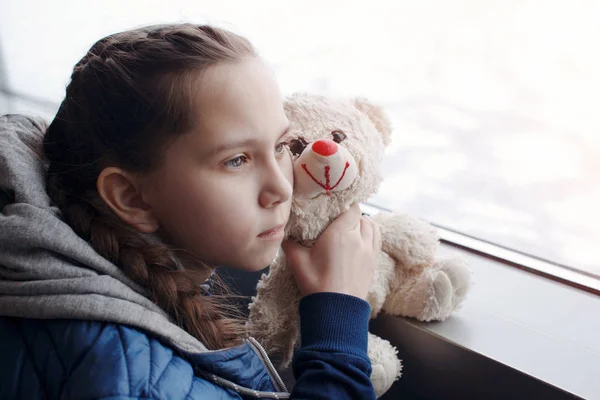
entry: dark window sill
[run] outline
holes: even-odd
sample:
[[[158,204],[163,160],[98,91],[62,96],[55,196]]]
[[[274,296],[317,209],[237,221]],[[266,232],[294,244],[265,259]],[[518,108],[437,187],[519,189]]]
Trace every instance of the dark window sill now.
[[[383,315],[372,322],[372,331],[389,340],[398,347],[404,366],[403,376],[382,399],[400,398],[401,393],[410,392],[429,399],[549,399],[600,398],[600,337],[597,333],[600,328],[600,297],[595,295],[465,250],[442,245],[441,253],[459,253],[468,260],[473,270],[476,283],[464,307],[447,320],[440,323],[422,323],[413,320]]]

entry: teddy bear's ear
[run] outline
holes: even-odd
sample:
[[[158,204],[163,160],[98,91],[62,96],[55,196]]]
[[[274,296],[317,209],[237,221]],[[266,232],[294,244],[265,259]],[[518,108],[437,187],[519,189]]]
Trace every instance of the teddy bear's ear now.
[[[354,99],[353,104],[358,110],[366,114],[373,123],[378,131],[383,135],[384,143],[387,146],[391,142],[392,128],[391,122],[385,110],[381,107],[369,102],[367,99],[359,97],[359,98]]]

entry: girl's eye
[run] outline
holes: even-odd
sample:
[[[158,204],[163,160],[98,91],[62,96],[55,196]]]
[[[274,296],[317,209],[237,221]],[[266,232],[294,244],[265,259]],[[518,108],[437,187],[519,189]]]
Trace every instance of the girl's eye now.
[[[245,163],[248,161],[247,157],[243,155],[242,155],[235,158],[225,162],[225,166],[232,168],[239,168]]]
[[[347,137],[345,133],[339,130],[334,130],[333,132],[332,130],[333,141],[338,144],[345,140]]]
[[[284,153],[285,149],[285,147],[289,144],[286,142],[282,142],[278,144],[277,143],[276,150],[275,148],[277,154],[281,154]]]
[[[299,156],[307,146],[309,144],[308,143],[304,138],[300,137],[299,138],[291,140],[289,144],[289,146],[291,153],[295,156]]]

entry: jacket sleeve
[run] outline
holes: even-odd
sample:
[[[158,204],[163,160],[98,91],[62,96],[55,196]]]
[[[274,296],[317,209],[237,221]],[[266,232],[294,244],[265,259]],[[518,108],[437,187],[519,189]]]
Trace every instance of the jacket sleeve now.
[[[367,355],[368,323],[371,310],[367,302],[356,297],[337,293],[317,293],[304,297],[300,302],[301,334],[301,347],[294,356],[293,367],[296,383],[291,395],[292,399],[340,399],[376,399],[375,393],[370,379],[371,364]]]

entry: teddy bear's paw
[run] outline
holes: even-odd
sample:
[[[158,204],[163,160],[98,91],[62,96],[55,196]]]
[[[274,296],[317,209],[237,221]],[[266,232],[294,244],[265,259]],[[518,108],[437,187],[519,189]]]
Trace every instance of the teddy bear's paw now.
[[[430,267],[422,271],[419,276],[405,282],[391,291],[386,298],[383,309],[388,314],[415,318],[423,321],[427,321],[445,318],[452,310],[452,296],[453,290],[451,281],[447,274],[437,268]]]
[[[435,262],[439,269],[447,275],[451,282],[453,290],[452,301],[452,309],[454,310],[458,308],[462,303],[464,301],[471,286],[471,272],[465,260],[457,258],[449,258]]]
[[[451,313],[459,307],[466,297],[471,284],[471,273],[465,262],[459,259],[452,259],[439,260],[431,267],[425,270],[423,274],[419,279],[413,290],[413,295],[420,292],[425,294],[422,306],[422,311],[416,318],[423,321],[443,320],[449,317]]]
[[[426,272],[421,278],[422,282],[419,286],[423,285],[423,293],[425,294],[422,305],[422,311],[415,317],[421,321],[443,320],[449,316],[453,309],[452,303],[453,295],[453,288],[451,280],[445,272],[437,269],[433,269]]]
[[[402,365],[397,356],[397,350],[390,342],[370,333],[369,332],[368,345],[368,355],[371,361],[372,367],[372,372],[370,377],[377,397],[382,396],[401,375]]]

